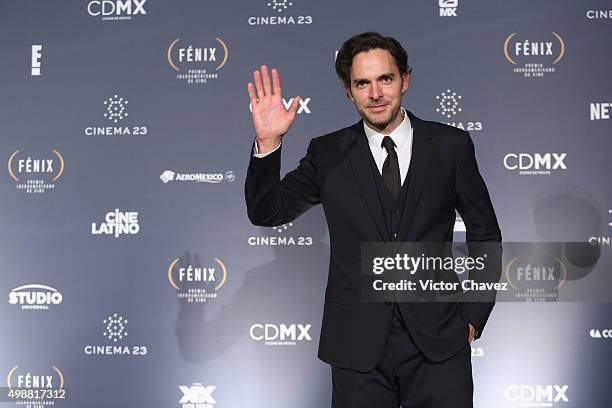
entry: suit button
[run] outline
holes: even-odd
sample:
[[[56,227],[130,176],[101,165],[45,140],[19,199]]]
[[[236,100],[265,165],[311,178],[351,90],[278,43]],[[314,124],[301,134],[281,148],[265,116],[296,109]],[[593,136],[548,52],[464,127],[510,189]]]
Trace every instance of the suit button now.
[[[389,306],[393,303],[389,301],[385,301],[385,305],[388,306]]]
[[[400,212],[396,209],[393,209],[392,214],[394,215],[398,215],[399,213]]]

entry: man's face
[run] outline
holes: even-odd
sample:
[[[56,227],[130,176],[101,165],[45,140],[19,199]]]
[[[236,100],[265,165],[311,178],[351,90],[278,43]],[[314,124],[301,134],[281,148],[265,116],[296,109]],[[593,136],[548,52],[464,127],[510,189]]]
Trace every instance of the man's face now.
[[[402,94],[408,87],[409,78],[408,74],[401,75],[393,57],[386,49],[373,49],[366,52],[361,52],[354,57],[350,73],[350,87],[346,87],[347,94],[366,123],[372,128],[382,133],[389,133],[399,125],[402,119],[401,113]]]

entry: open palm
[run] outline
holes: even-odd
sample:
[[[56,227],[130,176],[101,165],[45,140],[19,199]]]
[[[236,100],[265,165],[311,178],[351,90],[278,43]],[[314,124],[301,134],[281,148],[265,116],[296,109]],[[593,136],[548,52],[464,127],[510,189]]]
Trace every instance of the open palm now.
[[[285,107],[283,103],[279,73],[276,69],[272,69],[272,78],[270,81],[270,74],[266,65],[262,65],[260,70],[255,70],[253,74],[254,80],[254,85],[250,81],[247,86],[252,108],[252,116],[257,138],[258,145],[266,150],[271,150],[279,143],[294,121],[296,116],[299,102],[299,97],[294,97],[288,111]]]

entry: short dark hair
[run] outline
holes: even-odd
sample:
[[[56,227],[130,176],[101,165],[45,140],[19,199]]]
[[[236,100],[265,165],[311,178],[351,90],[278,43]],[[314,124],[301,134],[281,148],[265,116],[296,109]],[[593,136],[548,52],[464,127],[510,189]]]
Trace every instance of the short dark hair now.
[[[345,86],[350,87],[350,72],[354,56],[360,53],[368,51],[372,49],[383,49],[389,51],[394,58],[397,66],[401,75],[412,72],[412,68],[408,66],[408,56],[406,51],[398,41],[391,37],[385,37],[375,32],[366,32],[354,36],[345,41],[338,53],[335,64],[336,73]]]

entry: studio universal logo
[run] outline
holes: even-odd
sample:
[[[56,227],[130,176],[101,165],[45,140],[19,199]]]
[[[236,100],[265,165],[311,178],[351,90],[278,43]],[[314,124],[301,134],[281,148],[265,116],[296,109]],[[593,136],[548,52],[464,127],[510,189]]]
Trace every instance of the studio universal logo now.
[[[269,15],[255,16],[251,16],[247,18],[248,25],[251,26],[286,25],[309,25],[313,23],[313,19],[311,15],[299,15],[289,14],[288,11],[294,5],[294,1],[284,0],[269,0],[264,2],[269,10]]]
[[[170,170],[165,170],[160,176],[160,180],[165,184],[176,181],[187,182],[205,183],[216,184],[224,182],[234,182],[236,177],[233,171],[227,171],[224,173],[180,173]]]
[[[88,3],[87,7],[87,11],[90,16],[97,17],[105,21],[120,21],[131,20],[133,16],[146,15],[147,13],[144,6],[147,0],[105,0],[101,1],[97,0],[93,0]]]
[[[139,227],[138,212],[125,212],[115,209],[115,210],[107,213],[105,217],[105,221],[99,224],[93,223],[91,225],[91,235],[110,235],[117,238],[123,235],[135,235],[139,233]]]
[[[568,153],[507,153],[503,159],[503,164],[506,169],[512,171],[517,171],[521,175],[550,175],[557,171],[567,170],[567,166],[565,162]]]
[[[217,386],[205,385],[200,382],[194,382],[189,386],[183,385],[179,385],[179,389],[183,394],[179,401],[181,408],[213,408],[216,402],[212,395]]]
[[[83,350],[86,355],[93,356],[147,356],[148,350],[146,345],[130,345],[122,344],[128,336],[127,326],[129,321],[117,313],[113,313],[102,320],[102,334],[105,339],[112,343],[108,344],[88,345],[84,346]]]
[[[551,32],[550,39],[536,39],[538,40],[520,38],[515,31],[506,37],[503,46],[503,52],[506,60],[514,66],[513,71],[524,76],[533,78],[542,77],[546,74],[555,72],[555,65],[559,63],[563,58],[565,53],[565,43],[561,36],[555,32]]]
[[[180,301],[188,303],[204,303],[209,300],[217,298],[217,293],[226,283],[228,274],[226,266],[220,259],[214,258],[215,264],[211,264],[203,266],[190,264],[182,266],[180,258],[175,258],[168,267],[167,272],[167,278],[170,284],[176,291],[177,297]]]
[[[9,294],[8,299],[10,305],[20,305],[22,310],[49,310],[50,307],[58,305],[62,303],[63,297],[62,293],[50,286],[39,284],[28,284],[13,289]]]
[[[436,96],[436,112],[437,112],[447,119],[455,119],[455,115],[460,117],[463,110],[463,108],[461,103],[463,98],[459,93],[451,89],[447,89]],[[481,121],[454,121],[446,121],[446,124],[468,131],[480,131],[483,129],[483,125]]]
[[[167,61],[169,65],[176,73],[176,79],[184,81],[188,84],[200,85],[204,85],[210,80],[214,80],[218,78],[218,73],[225,65],[229,57],[229,51],[225,42],[220,37],[215,37],[216,43],[182,44],[180,38],[177,38],[170,43],[167,49]]]
[[[566,283],[568,274],[567,267],[559,257],[554,257],[554,261],[549,264],[522,264],[517,257],[513,257],[508,263],[505,269],[504,276],[509,285],[515,290],[514,294],[515,298],[529,302],[539,302],[556,301],[559,289]]]
[[[19,150],[17,150],[11,154],[8,160],[7,165],[9,175],[16,183],[17,190],[21,190],[28,194],[40,194],[55,189],[55,183],[62,176],[64,169],[64,159],[60,152],[56,149],[52,149],[52,155],[34,157],[26,155]]]
[[[294,224],[290,222],[282,225],[267,228],[263,231],[269,231],[272,233],[262,236],[248,236],[247,243],[251,246],[309,246],[313,245],[313,240],[312,236],[304,236],[295,234],[293,230]]]
[[[86,136],[141,136],[148,134],[148,129],[146,125],[142,125],[124,124],[129,115],[128,109],[129,101],[124,97],[114,94],[103,102],[104,108],[103,115],[106,123],[87,126],[84,131]]]
[[[8,395],[17,406],[25,406],[29,408],[36,408],[46,406],[54,406],[56,401],[60,401],[67,398],[65,387],[65,381],[64,376],[60,368],[53,366],[46,369],[41,369],[31,370],[23,369],[20,365],[16,365],[9,370],[6,378],[6,382],[8,389]]]

